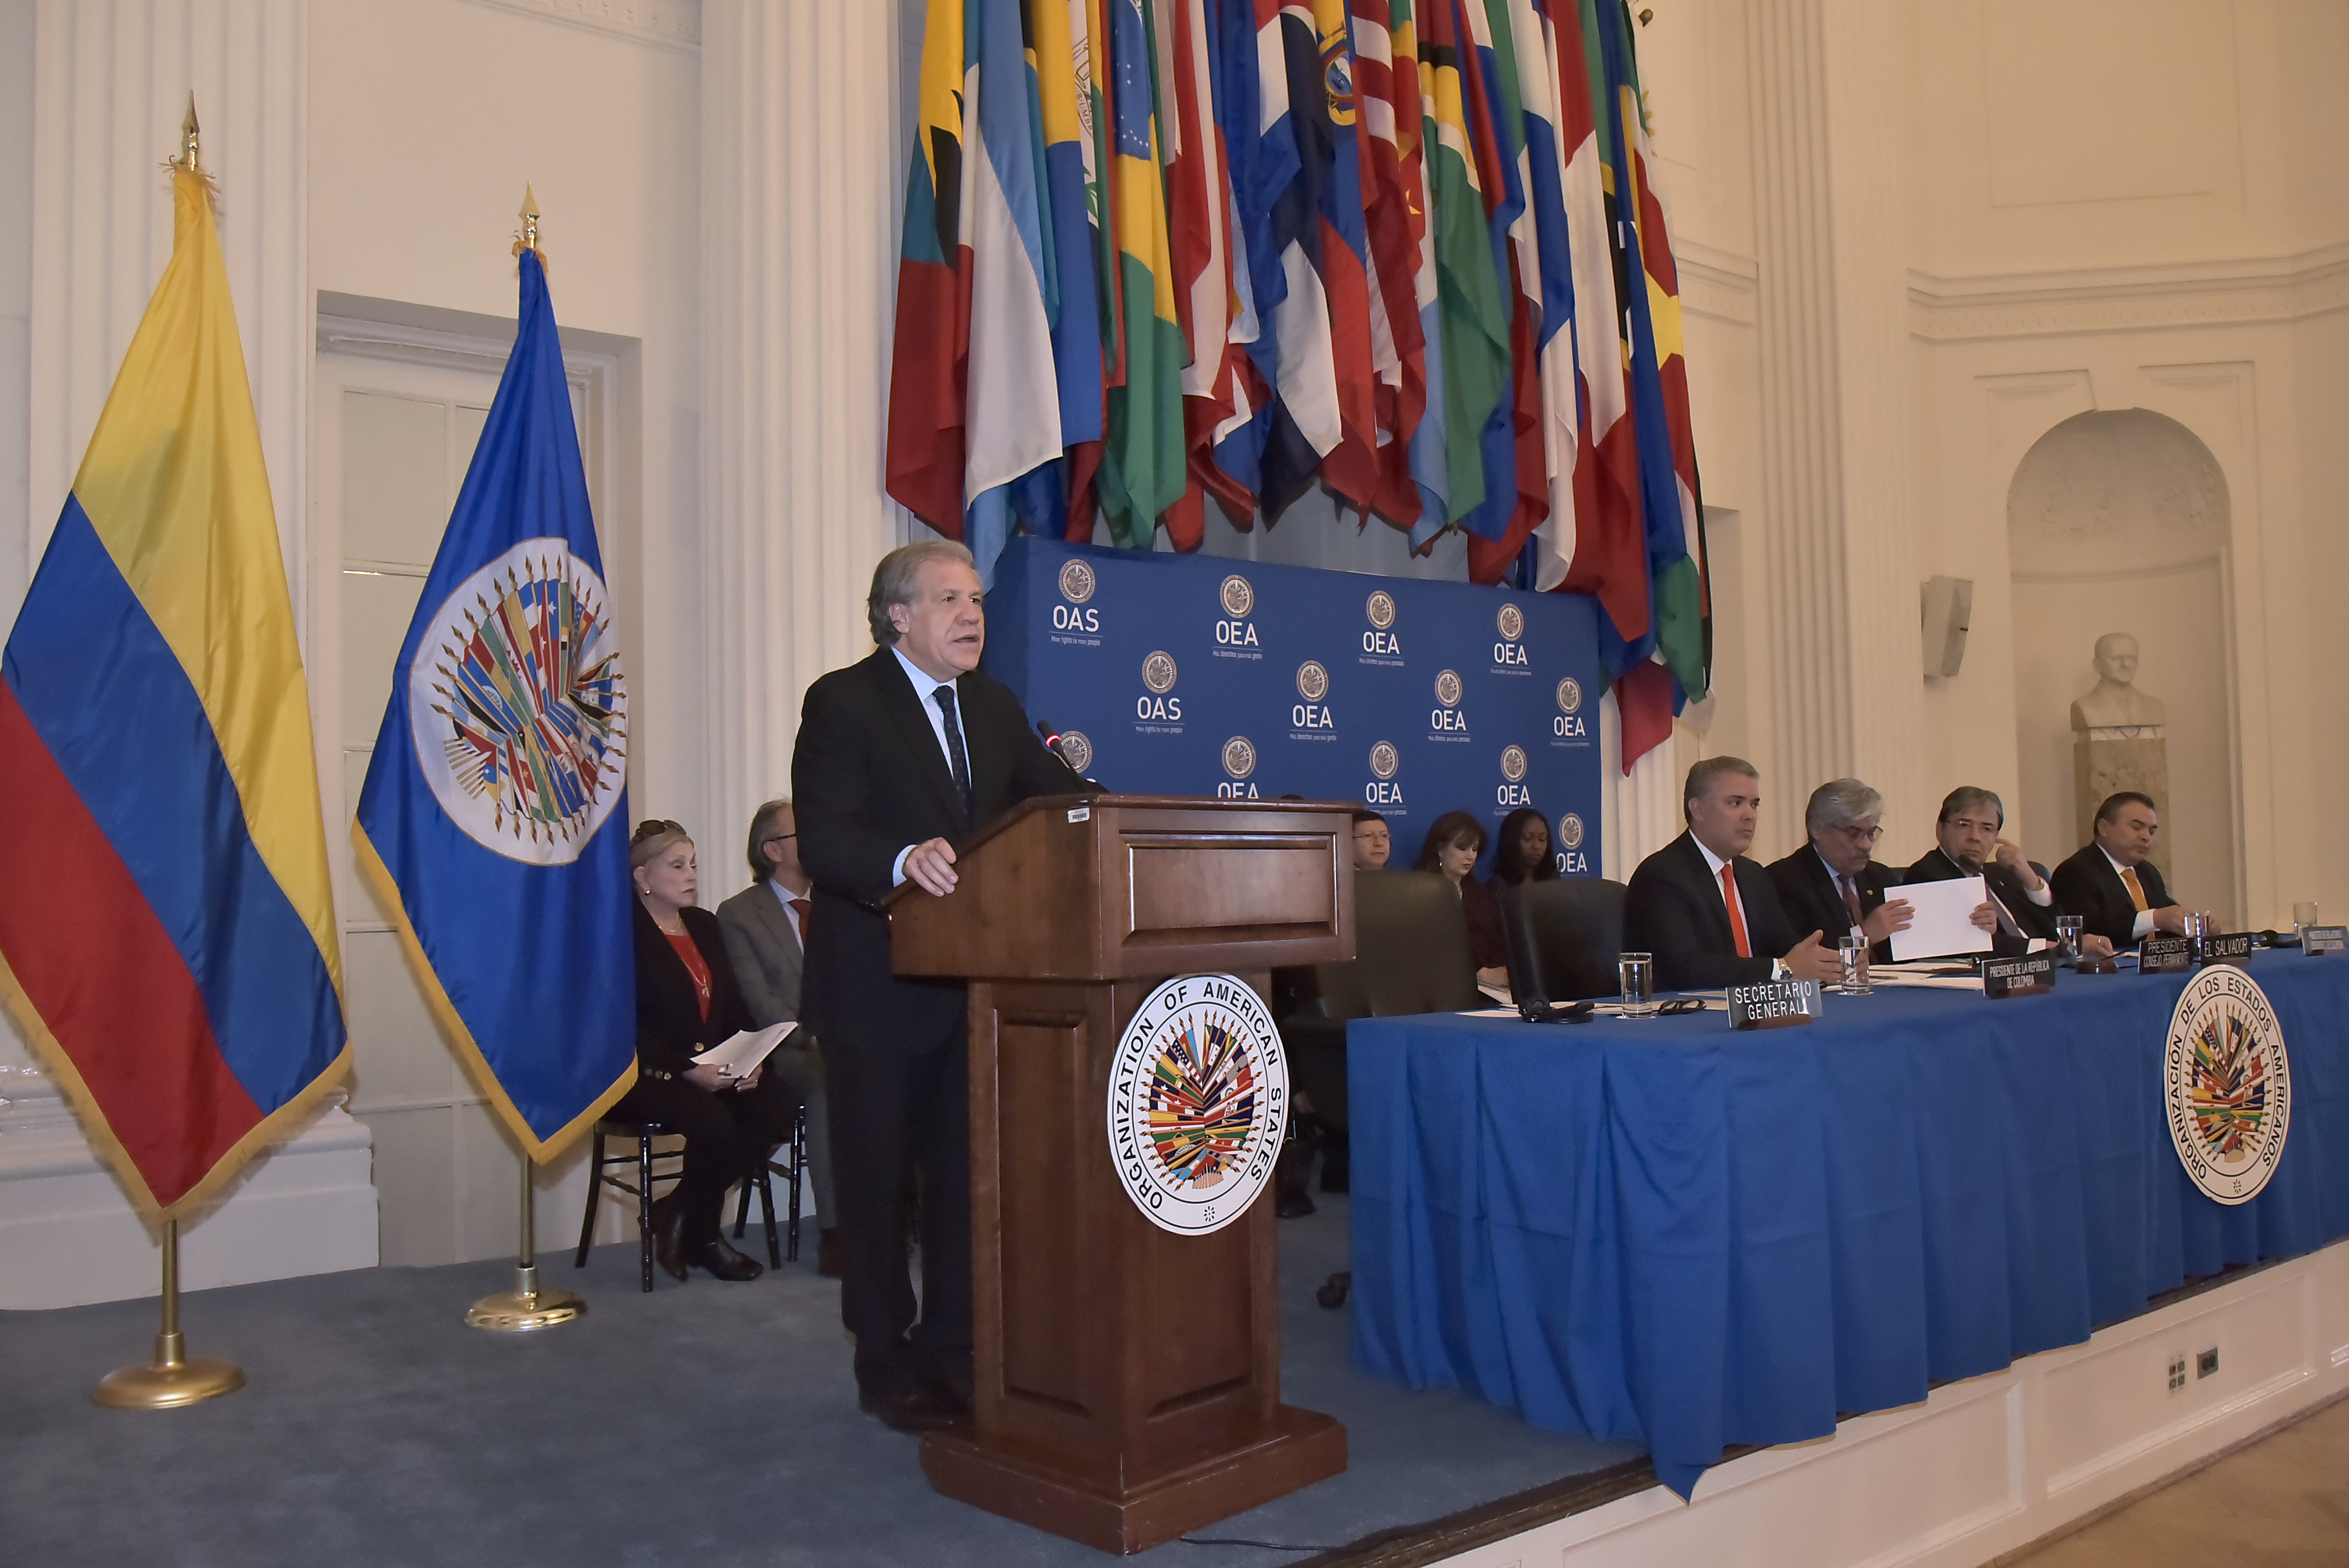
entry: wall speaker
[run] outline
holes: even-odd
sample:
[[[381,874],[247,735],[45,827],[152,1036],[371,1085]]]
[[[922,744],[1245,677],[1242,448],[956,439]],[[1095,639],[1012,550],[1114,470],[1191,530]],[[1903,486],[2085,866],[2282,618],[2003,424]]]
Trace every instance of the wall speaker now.
[[[1972,581],[1935,575],[1921,587],[1923,671],[1927,676],[1956,676],[1961,668],[1970,623]]]

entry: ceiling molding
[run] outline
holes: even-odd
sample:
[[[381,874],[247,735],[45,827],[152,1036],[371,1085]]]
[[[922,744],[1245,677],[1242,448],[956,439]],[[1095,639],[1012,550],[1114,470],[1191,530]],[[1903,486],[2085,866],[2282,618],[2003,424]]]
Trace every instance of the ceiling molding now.
[[[1673,260],[1677,272],[1683,310],[1738,325],[1754,326],[1758,318],[1758,264],[1754,258],[1684,240],[1674,245]]]
[[[2349,307],[2349,243],[2290,256],[2168,265],[2080,269],[2073,272],[1940,278],[1912,271],[1909,292],[1911,335],[1932,341],[1958,341],[2288,322]]]
[[[471,0],[472,4],[556,22],[666,47],[698,52],[701,36],[700,0]]]

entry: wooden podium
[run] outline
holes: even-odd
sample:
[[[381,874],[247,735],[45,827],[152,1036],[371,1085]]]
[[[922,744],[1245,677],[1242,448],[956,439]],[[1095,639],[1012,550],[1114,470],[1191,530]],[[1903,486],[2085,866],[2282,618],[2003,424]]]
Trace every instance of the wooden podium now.
[[[1266,995],[1271,967],[1348,959],[1354,950],[1350,819],[1343,805],[1074,795],[1027,800],[961,851],[957,890],[941,899],[907,885],[891,902],[896,973],[968,978],[976,1406],[972,1424],[925,1438],[921,1462],[938,1491],[1053,1533],[1120,1553],[1138,1552],[1345,1470],[1346,1432],[1332,1418],[1281,1404],[1275,1214],[1269,1185],[1241,1219],[1206,1235],[1174,1234],[1146,1219],[1120,1185],[1105,1121],[1109,1068],[1120,1034],[1159,980],[1192,972],[1235,972]]]

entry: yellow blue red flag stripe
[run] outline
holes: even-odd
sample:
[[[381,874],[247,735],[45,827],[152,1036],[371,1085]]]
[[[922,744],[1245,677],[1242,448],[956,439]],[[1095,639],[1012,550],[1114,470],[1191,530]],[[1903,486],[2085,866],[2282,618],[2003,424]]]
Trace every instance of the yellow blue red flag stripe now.
[[[23,828],[19,880],[0,905],[0,994],[67,1088],[92,1139],[142,1210],[173,1216],[202,1202],[324,1093],[349,1059],[306,692],[255,420],[206,183],[185,170],[174,176],[174,252],[131,344],[0,661],[0,793]]]

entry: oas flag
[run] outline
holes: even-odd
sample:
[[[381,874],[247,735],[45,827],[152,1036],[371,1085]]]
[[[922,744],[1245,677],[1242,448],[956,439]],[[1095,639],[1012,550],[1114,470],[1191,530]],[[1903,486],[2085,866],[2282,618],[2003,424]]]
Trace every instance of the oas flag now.
[[[0,794],[11,826],[10,876],[0,894],[0,989],[26,1034],[63,1082],[92,1140],[143,1211],[172,1218],[204,1201],[326,1090],[348,1061],[338,955],[306,693],[261,445],[205,181],[185,170],[174,174],[174,252],[129,346],[0,662]]]
[[[523,251],[518,335],[398,659],[352,832],[360,869],[393,919],[442,1028],[476,1073],[500,1116],[534,1160],[549,1160],[634,1082],[634,978],[625,780],[628,707],[553,310],[539,253]]]

